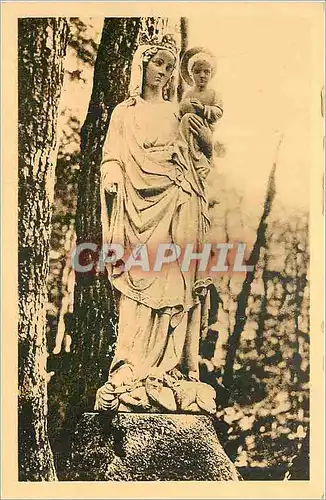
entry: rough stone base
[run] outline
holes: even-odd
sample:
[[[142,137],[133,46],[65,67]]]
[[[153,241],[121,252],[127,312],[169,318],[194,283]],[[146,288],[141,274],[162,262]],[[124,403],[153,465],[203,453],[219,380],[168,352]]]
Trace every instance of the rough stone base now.
[[[152,414],[118,413],[113,418],[105,414],[85,413],[77,425],[73,446],[69,479],[81,481],[145,481],[192,480],[238,480],[237,471],[220,444],[213,426],[211,417],[200,415],[174,414]]]

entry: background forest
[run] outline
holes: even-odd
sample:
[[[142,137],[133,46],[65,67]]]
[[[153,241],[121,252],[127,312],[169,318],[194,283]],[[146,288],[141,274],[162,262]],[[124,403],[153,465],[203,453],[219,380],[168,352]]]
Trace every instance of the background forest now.
[[[217,430],[227,453],[239,469],[245,479],[284,479],[303,443],[307,444],[309,424],[309,220],[305,173],[298,184],[298,171],[291,169],[279,174],[279,169],[286,169],[291,149],[284,131],[282,117],[275,111],[272,120],[280,119],[280,127],[261,128],[260,134],[273,139],[269,142],[259,141],[250,127],[253,122],[245,118],[246,109],[237,109],[239,119],[234,129],[227,127],[231,120],[236,120],[232,70],[238,63],[231,48],[222,55],[215,85],[223,90],[226,121],[216,133],[214,152],[216,167],[208,179],[213,242],[246,242],[248,262],[255,265],[255,273],[246,276],[242,273],[215,277],[218,294],[218,314],[200,348],[202,378],[217,389],[218,397]],[[72,422],[79,408],[92,409],[96,389],[105,378],[114,347],[115,331],[115,315],[108,302],[110,329],[109,335],[105,335],[105,312],[92,311],[91,300],[95,302],[102,293],[101,285],[85,280],[76,284],[69,256],[76,243],[76,226],[80,242],[89,231],[90,220],[81,219],[79,212],[88,195],[84,188],[81,167],[101,153],[101,148],[93,146],[91,158],[84,157],[92,132],[88,126],[91,119],[97,120],[94,105],[97,95],[104,96],[99,79],[101,68],[101,43],[110,44],[109,31],[102,33],[104,18],[71,18],[57,128],[58,146],[50,242],[50,267],[47,285],[48,303],[46,308],[48,421],[49,436],[59,477],[66,464],[66,441],[71,429],[65,421]],[[201,30],[192,19],[182,21],[178,32],[182,49],[199,43]],[[256,94],[248,95],[244,79],[241,102],[246,99],[249,109]],[[243,143],[252,149],[253,170]],[[97,339],[94,325],[100,322],[101,333]],[[83,368],[75,359],[83,351]],[[256,128],[260,128],[259,113],[256,109]],[[298,67],[304,66],[304,59],[295,61]],[[234,83],[238,88],[238,99],[242,89],[239,82]],[[110,87],[118,87],[120,82],[115,80]],[[178,94],[182,92],[183,83],[179,82]],[[307,470],[297,478],[306,479]],[[97,377],[90,375],[95,365]],[[261,170],[257,169],[258,161],[262,161]],[[81,328],[85,334],[81,342]],[[248,127],[240,129],[245,121]]]

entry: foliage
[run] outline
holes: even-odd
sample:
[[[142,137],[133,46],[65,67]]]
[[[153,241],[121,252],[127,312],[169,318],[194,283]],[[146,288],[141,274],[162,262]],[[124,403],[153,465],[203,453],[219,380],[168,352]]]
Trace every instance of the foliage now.
[[[269,218],[267,234],[267,246],[261,253],[246,310],[246,319],[237,354],[230,400],[227,407],[219,409],[218,418],[227,425],[219,425],[223,430],[226,450],[239,467],[283,467],[284,471],[297,453],[308,427],[309,417],[309,292],[308,269],[308,214],[290,214],[274,210]],[[228,337],[234,327],[238,295],[244,277],[225,276],[218,279],[217,285],[219,289],[221,301],[217,322],[209,333],[208,340],[218,338],[214,349],[202,342],[202,371],[210,380],[222,382]]]

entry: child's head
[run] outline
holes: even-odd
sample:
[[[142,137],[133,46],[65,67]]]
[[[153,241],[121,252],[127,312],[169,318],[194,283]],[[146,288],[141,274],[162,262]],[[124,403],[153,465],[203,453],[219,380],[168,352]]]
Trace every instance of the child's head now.
[[[210,64],[206,61],[202,61],[198,60],[200,61],[195,62],[192,68],[192,70],[191,74],[196,87],[200,89],[204,89],[205,88],[212,77],[212,68]]]
[[[215,63],[213,59],[210,55],[203,52],[199,52],[189,59],[188,66],[188,70],[196,87],[201,90],[205,89],[208,83],[212,78],[215,67]]]
[[[204,47],[194,47],[187,50],[182,57],[180,68],[181,75],[185,82],[190,86],[195,86],[201,89],[205,88],[210,79],[215,75],[216,69],[216,59],[212,53]]]

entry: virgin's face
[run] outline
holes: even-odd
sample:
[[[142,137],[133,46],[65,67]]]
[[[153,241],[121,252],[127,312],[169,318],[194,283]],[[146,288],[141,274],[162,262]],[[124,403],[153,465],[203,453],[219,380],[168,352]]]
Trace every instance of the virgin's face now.
[[[165,50],[159,50],[150,60],[147,64],[145,72],[145,77],[144,84],[149,87],[153,88],[157,87],[159,88],[163,88],[170,78],[172,74],[174,68],[175,60],[173,55],[169,51]]]

